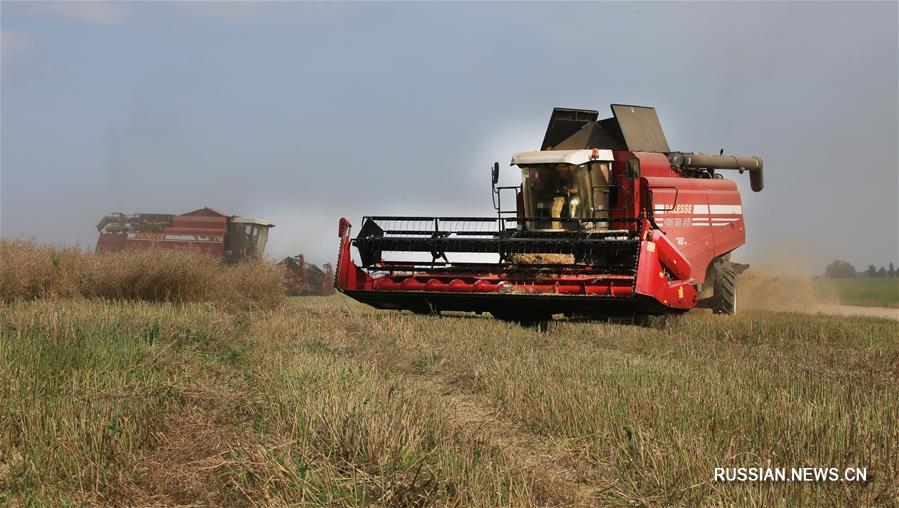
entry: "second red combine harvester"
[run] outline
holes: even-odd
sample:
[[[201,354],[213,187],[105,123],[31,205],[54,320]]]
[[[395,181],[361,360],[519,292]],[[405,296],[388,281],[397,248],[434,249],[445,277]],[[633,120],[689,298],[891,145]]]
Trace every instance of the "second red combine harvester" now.
[[[748,171],[753,192],[764,188],[761,158],[670,151],[654,108],[612,104],[613,118],[598,120],[598,111],[554,108],[540,151],[515,153],[510,164],[521,168],[521,185],[498,187],[499,164],[493,164],[492,189],[498,217],[364,217],[357,238],[350,239],[350,222],[341,218],[339,232],[341,240],[335,287],[355,299],[379,308],[406,309],[421,313],[448,311],[490,312],[495,318],[526,323],[540,323],[559,313],[572,317],[589,317],[679,313],[700,305],[728,315],[736,312],[736,273],[746,265],[731,264],[730,253],[746,241],[741,197],[734,182],[723,178],[717,170]],[[503,195],[514,195],[515,209],[503,210]],[[357,246],[359,264],[352,259],[351,244]],[[400,259],[384,259],[385,252],[394,252]]]
[[[237,262],[247,259],[258,259],[263,256],[270,229],[275,226],[271,222],[260,219],[227,215],[207,206],[181,215],[150,213],[127,214],[115,213],[103,217],[96,227],[99,233],[96,252],[108,252],[132,249],[179,249],[200,252],[221,258],[228,262]]]
[[[176,249],[204,253],[220,258],[228,263],[263,259],[269,233],[274,224],[266,220],[225,214],[211,208],[205,207],[181,215],[169,214],[147,213],[130,214],[114,213],[103,217],[97,226],[99,234],[96,250],[101,253],[133,249]],[[322,269],[305,261],[303,254],[299,254],[295,257],[287,257],[279,263],[284,273],[284,289],[290,296],[313,295],[323,296],[333,293],[333,272],[330,264],[324,264]]]

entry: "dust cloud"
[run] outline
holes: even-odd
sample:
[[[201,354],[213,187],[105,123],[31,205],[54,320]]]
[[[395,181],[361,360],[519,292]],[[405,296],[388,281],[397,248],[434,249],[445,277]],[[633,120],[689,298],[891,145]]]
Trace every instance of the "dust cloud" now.
[[[826,283],[816,282],[814,277],[806,273],[782,273],[772,269],[755,269],[751,267],[737,277],[738,297],[738,310],[758,310],[851,316],[860,316],[875,317],[899,320],[899,309],[883,307],[868,307],[839,304],[839,297],[834,287]]]
[[[812,275],[799,273],[787,274],[752,267],[738,276],[737,283],[740,309],[753,310],[802,310],[814,309],[826,301],[834,301],[824,295],[817,294]]]

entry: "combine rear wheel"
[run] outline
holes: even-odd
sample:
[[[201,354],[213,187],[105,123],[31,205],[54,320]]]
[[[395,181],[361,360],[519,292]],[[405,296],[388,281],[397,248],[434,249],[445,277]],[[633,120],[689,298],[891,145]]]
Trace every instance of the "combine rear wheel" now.
[[[711,306],[715,314],[721,314],[732,315],[736,313],[737,292],[736,283],[736,272],[733,265],[727,260],[725,260],[718,265],[716,274]]]

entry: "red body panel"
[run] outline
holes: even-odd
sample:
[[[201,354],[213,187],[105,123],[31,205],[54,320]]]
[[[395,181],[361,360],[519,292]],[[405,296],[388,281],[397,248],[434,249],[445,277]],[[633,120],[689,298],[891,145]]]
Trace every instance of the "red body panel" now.
[[[106,252],[129,249],[145,249],[154,248],[183,249],[206,253],[219,257],[224,256],[224,240],[212,240],[209,236],[193,235],[188,232],[181,232],[174,236],[163,233],[158,236],[146,237],[139,233],[117,234],[101,233],[97,246],[97,252]],[[193,240],[181,239],[193,236]]]
[[[652,216],[659,229],[689,261],[692,267],[692,282],[704,283],[707,267],[714,258],[731,251],[745,242],[745,234],[740,196],[734,182],[722,179],[701,179],[654,177],[642,177],[643,184],[652,202]]]
[[[147,232],[135,231],[124,233],[100,233],[96,249],[98,253],[128,249],[167,248],[191,250],[210,254],[217,257],[223,257],[225,250],[225,238],[227,230],[227,216],[212,213],[202,214],[198,213],[175,216],[171,225],[166,227],[160,232]]]
[[[127,234],[113,234],[101,233],[99,236],[96,248],[96,252],[109,252],[123,250],[127,241]]]

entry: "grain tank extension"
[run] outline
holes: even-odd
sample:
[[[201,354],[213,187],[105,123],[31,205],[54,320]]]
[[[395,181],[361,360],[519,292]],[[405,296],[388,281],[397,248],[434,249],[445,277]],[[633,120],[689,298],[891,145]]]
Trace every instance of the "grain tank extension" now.
[[[578,317],[679,313],[700,305],[728,315],[736,312],[736,274],[746,266],[731,263],[729,254],[746,241],[741,197],[734,182],[723,177],[722,169],[748,173],[753,192],[763,189],[763,161],[758,157],[671,151],[654,108],[612,104],[612,118],[598,120],[598,111],[554,108],[540,150],[515,153],[510,163],[522,174],[519,186],[497,186],[500,168],[494,163],[491,177],[495,217],[420,217],[364,216],[358,235],[351,239],[349,220],[341,219],[338,232],[341,239],[335,284],[339,291],[378,308],[406,309],[421,313],[448,311],[490,312],[496,318],[527,323],[543,321],[556,314]],[[351,245],[358,251],[357,261],[352,258]]]

